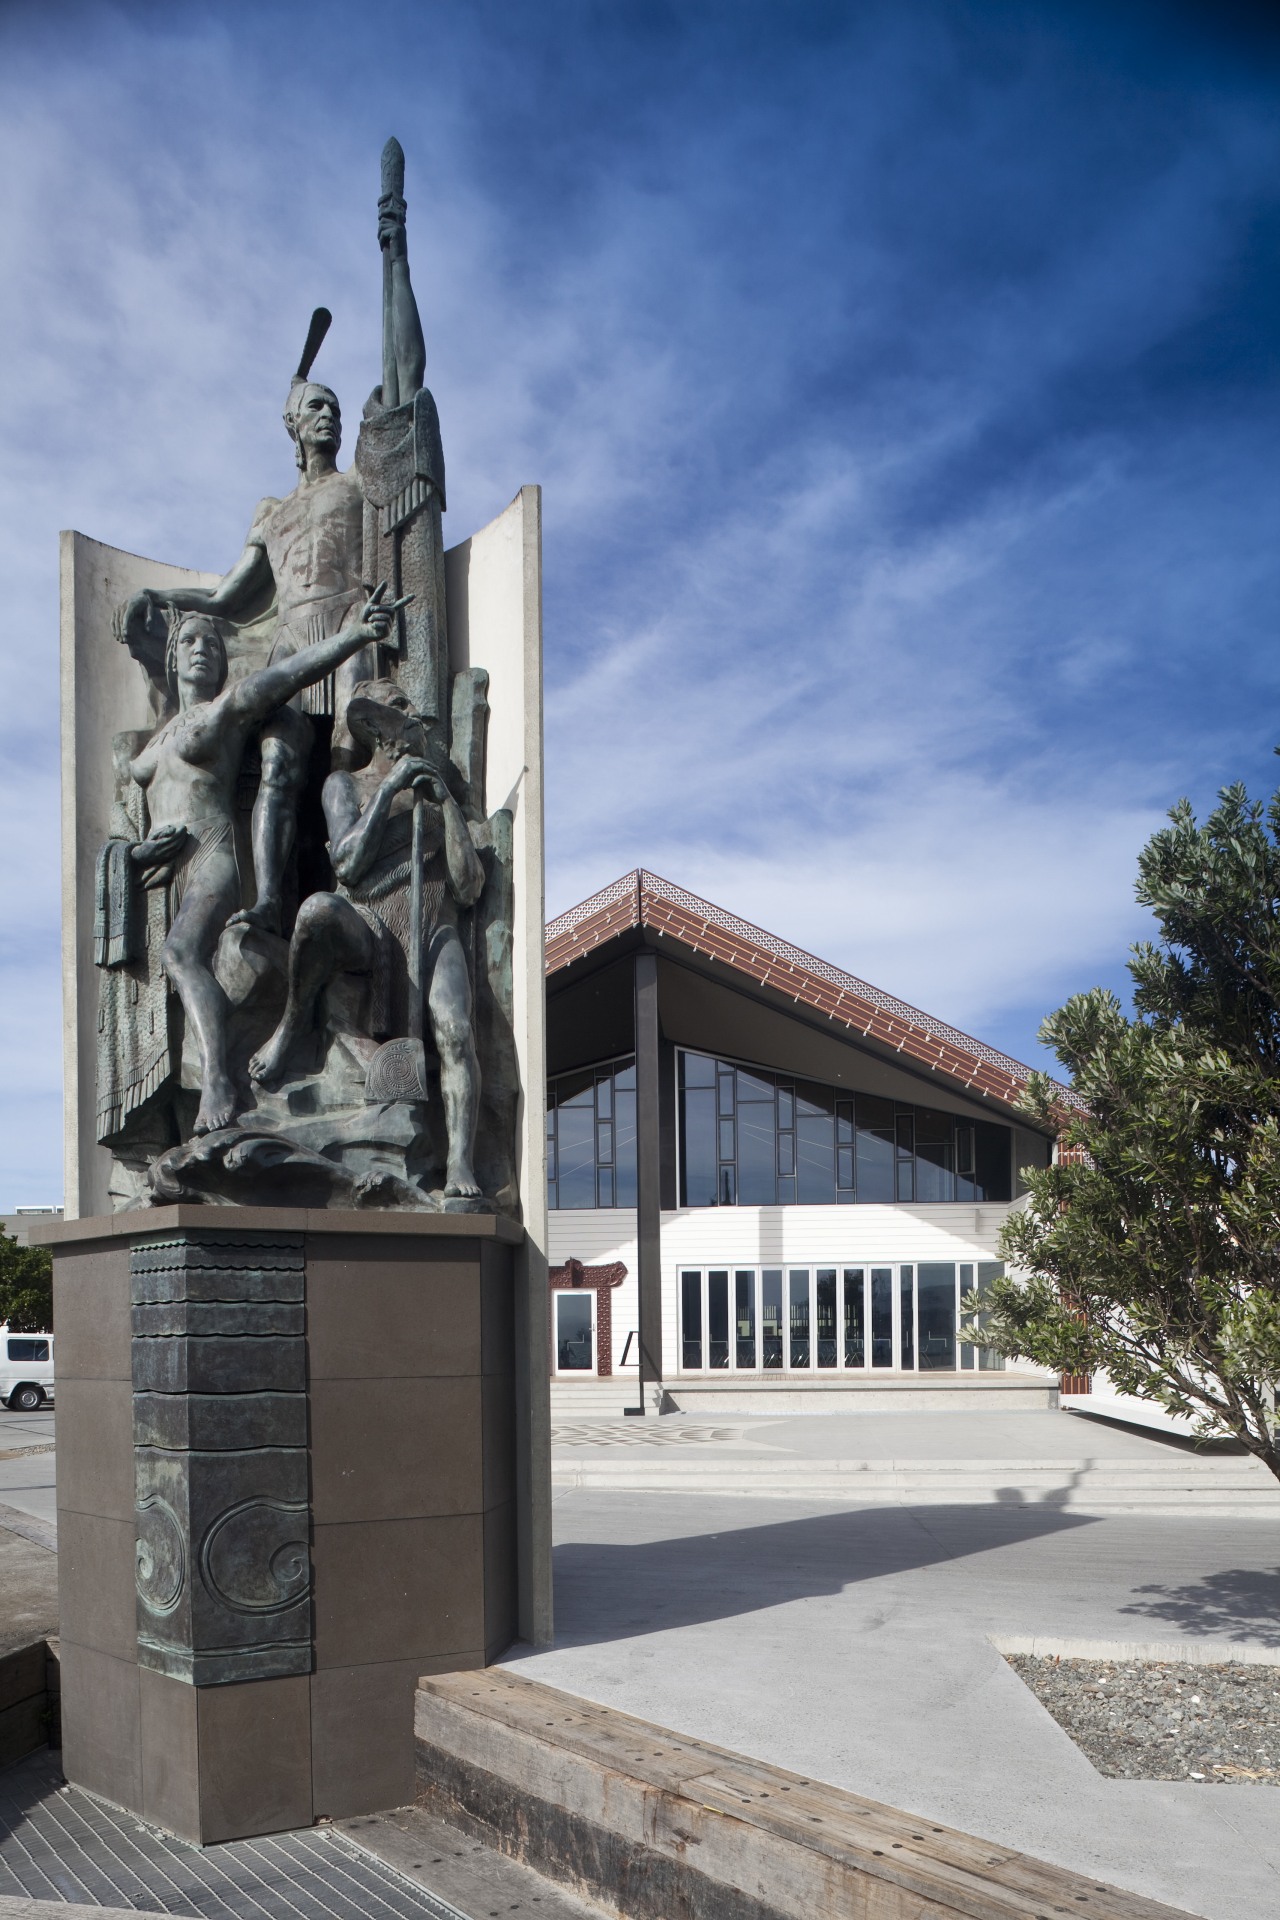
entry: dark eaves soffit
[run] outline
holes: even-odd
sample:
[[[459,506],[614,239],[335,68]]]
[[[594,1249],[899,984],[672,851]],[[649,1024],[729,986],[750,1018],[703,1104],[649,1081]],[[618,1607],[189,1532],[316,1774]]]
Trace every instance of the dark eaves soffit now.
[[[967,1091],[1017,1109],[1031,1068],[858,978],[642,868],[625,875],[551,921],[546,926],[546,972],[549,977],[631,929],[643,929],[672,940],[735,971],[758,986],[767,987],[957,1083]],[[1078,1097],[1063,1086],[1063,1106],[1078,1106]]]

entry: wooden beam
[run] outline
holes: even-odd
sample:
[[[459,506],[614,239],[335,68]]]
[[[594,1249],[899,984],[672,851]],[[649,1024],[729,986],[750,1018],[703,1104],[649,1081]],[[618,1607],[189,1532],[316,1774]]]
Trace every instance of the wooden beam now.
[[[415,1717],[419,1803],[580,1893],[642,1920],[679,1913],[697,1920],[827,1920],[827,1916],[858,1916],[860,1920],[1044,1920],[1068,1912],[1085,1920],[1189,1920],[1185,1912],[885,1804],[788,1772],[497,1668],[421,1679]]]

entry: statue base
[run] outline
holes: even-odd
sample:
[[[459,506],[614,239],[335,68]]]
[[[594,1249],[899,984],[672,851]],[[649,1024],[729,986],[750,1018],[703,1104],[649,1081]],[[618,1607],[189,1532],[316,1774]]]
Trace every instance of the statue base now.
[[[413,1695],[418,1675],[487,1665],[518,1632],[513,1261],[524,1234],[508,1220],[490,1215],[180,1205],[51,1226],[58,1347],[58,1486],[64,1765],[68,1779],[200,1845],[403,1805],[414,1796]]]

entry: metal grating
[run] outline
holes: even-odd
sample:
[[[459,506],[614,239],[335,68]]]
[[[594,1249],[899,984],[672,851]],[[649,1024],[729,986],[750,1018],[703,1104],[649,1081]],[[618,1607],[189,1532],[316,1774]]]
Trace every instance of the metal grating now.
[[[0,1894],[198,1917],[202,1920],[424,1920],[468,1920],[459,1909],[405,1878],[328,1826],[200,1848],[163,1835],[128,1813],[77,1788],[64,1786],[57,1755],[43,1752],[0,1775]]]
[[[636,902],[637,914],[630,924],[638,924],[638,898],[642,880],[648,877],[643,870],[633,870],[548,922],[544,931],[547,942],[572,932],[578,926],[617,903],[630,899]]]

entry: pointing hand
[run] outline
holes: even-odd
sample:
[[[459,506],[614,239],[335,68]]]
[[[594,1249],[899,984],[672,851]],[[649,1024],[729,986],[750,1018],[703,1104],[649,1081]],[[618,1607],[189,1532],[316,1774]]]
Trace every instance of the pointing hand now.
[[[381,643],[385,641],[398,611],[409,604],[415,596],[411,594],[389,602],[384,599],[388,584],[384,581],[377,586],[366,602],[357,623],[365,639]]]

